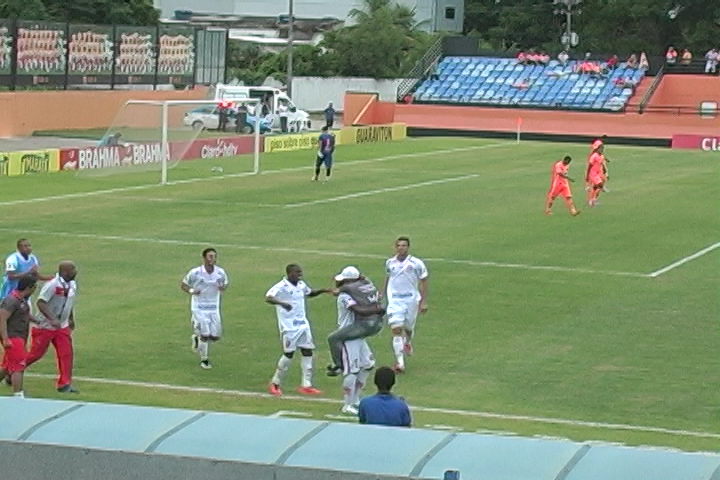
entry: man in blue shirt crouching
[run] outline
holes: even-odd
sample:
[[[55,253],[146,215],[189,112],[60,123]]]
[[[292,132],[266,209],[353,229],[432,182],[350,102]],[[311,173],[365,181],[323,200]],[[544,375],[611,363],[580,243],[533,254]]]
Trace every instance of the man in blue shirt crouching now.
[[[377,394],[362,399],[359,406],[359,420],[360,424],[406,427],[410,427],[412,422],[409,408],[405,401],[390,392],[395,383],[395,373],[390,367],[381,367],[376,372],[374,378],[374,382],[378,390]]]

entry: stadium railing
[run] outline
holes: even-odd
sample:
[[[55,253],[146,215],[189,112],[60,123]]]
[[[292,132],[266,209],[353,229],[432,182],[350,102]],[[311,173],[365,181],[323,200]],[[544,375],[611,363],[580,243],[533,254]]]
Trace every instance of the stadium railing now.
[[[418,84],[425,78],[433,64],[441,58],[442,54],[442,36],[436,40],[436,41],[418,61],[410,72],[405,80],[401,82],[397,89],[396,97],[398,101],[402,101],[405,96],[413,91]]]

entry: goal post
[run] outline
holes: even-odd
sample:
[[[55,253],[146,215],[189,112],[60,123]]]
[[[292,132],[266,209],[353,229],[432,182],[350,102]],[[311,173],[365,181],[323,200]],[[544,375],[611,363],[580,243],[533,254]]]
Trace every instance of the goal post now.
[[[222,103],[215,100],[130,100],[125,103],[97,145],[78,150],[78,175],[92,176],[118,174],[142,173],[143,182],[166,184],[203,176],[223,174],[259,174],[261,169],[260,161],[262,136],[267,130],[266,122],[255,113],[261,111],[258,99],[245,99],[232,103]]]

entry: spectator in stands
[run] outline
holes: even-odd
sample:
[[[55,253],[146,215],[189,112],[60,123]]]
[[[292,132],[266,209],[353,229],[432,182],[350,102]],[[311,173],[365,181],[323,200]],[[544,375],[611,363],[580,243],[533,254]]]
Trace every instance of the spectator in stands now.
[[[608,70],[612,71],[616,69],[618,65],[619,61],[618,55],[614,55],[608,59],[606,63],[606,66]]]
[[[522,51],[521,51],[516,55],[517,63],[523,65],[527,64],[528,58],[527,60],[527,55]]]
[[[647,70],[650,68],[647,56],[644,51],[642,51],[640,56],[639,69],[642,70]]]
[[[711,49],[706,53],[705,57],[706,61],[705,72],[708,73],[716,73],[718,62],[720,59],[720,53],[715,49]]]
[[[527,76],[525,79],[519,80],[512,85],[512,87],[520,89],[526,89],[530,87],[531,83],[531,79]]]
[[[527,63],[529,65],[538,65],[539,63],[540,57],[535,51],[531,49],[528,53],[526,57]]]
[[[567,65],[569,61],[569,57],[568,53],[564,50],[558,54],[558,55],[557,59],[560,64],[560,65],[565,66]]]
[[[539,56],[538,63],[542,65],[546,65],[549,63],[550,59],[550,57],[546,52],[542,51]]]
[[[688,49],[684,49],[682,53],[681,60],[682,65],[686,65],[687,66],[691,64],[693,58],[692,54]]]
[[[634,89],[636,85],[632,78],[627,77],[621,77],[614,80],[614,82],[615,86],[621,89],[629,88]]]
[[[633,69],[637,69],[638,67],[638,62],[637,55],[634,53],[629,56],[626,62],[627,67]]]
[[[673,46],[670,46],[666,52],[665,56],[666,62],[666,64],[671,65],[675,65],[677,62],[678,53],[677,52],[674,48]]]
[[[390,367],[380,367],[375,373],[374,382],[378,390],[377,394],[362,399],[359,406],[359,421],[361,424],[404,427],[410,427],[412,422],[409,408],[403,399],[396,396],[391,393],[392,388],[395,383],[395,373]]]

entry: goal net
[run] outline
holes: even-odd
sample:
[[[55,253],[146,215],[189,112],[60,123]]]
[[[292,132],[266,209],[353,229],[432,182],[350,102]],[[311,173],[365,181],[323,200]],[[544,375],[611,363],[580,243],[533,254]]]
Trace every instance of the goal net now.
[[[101,176],[119,174],[139,174],[136,178],[143,183],[158,182],[164,184],[212,175],[224,175],[257,174],[260,170],[261,132],[266,129],[263,120],[255,116],[254,112],[259,111],[257,99],[233,103],[220,103],[214,100],[162,101],[131,100],[125,103],[97,145],[77,150],[77,176]]]

